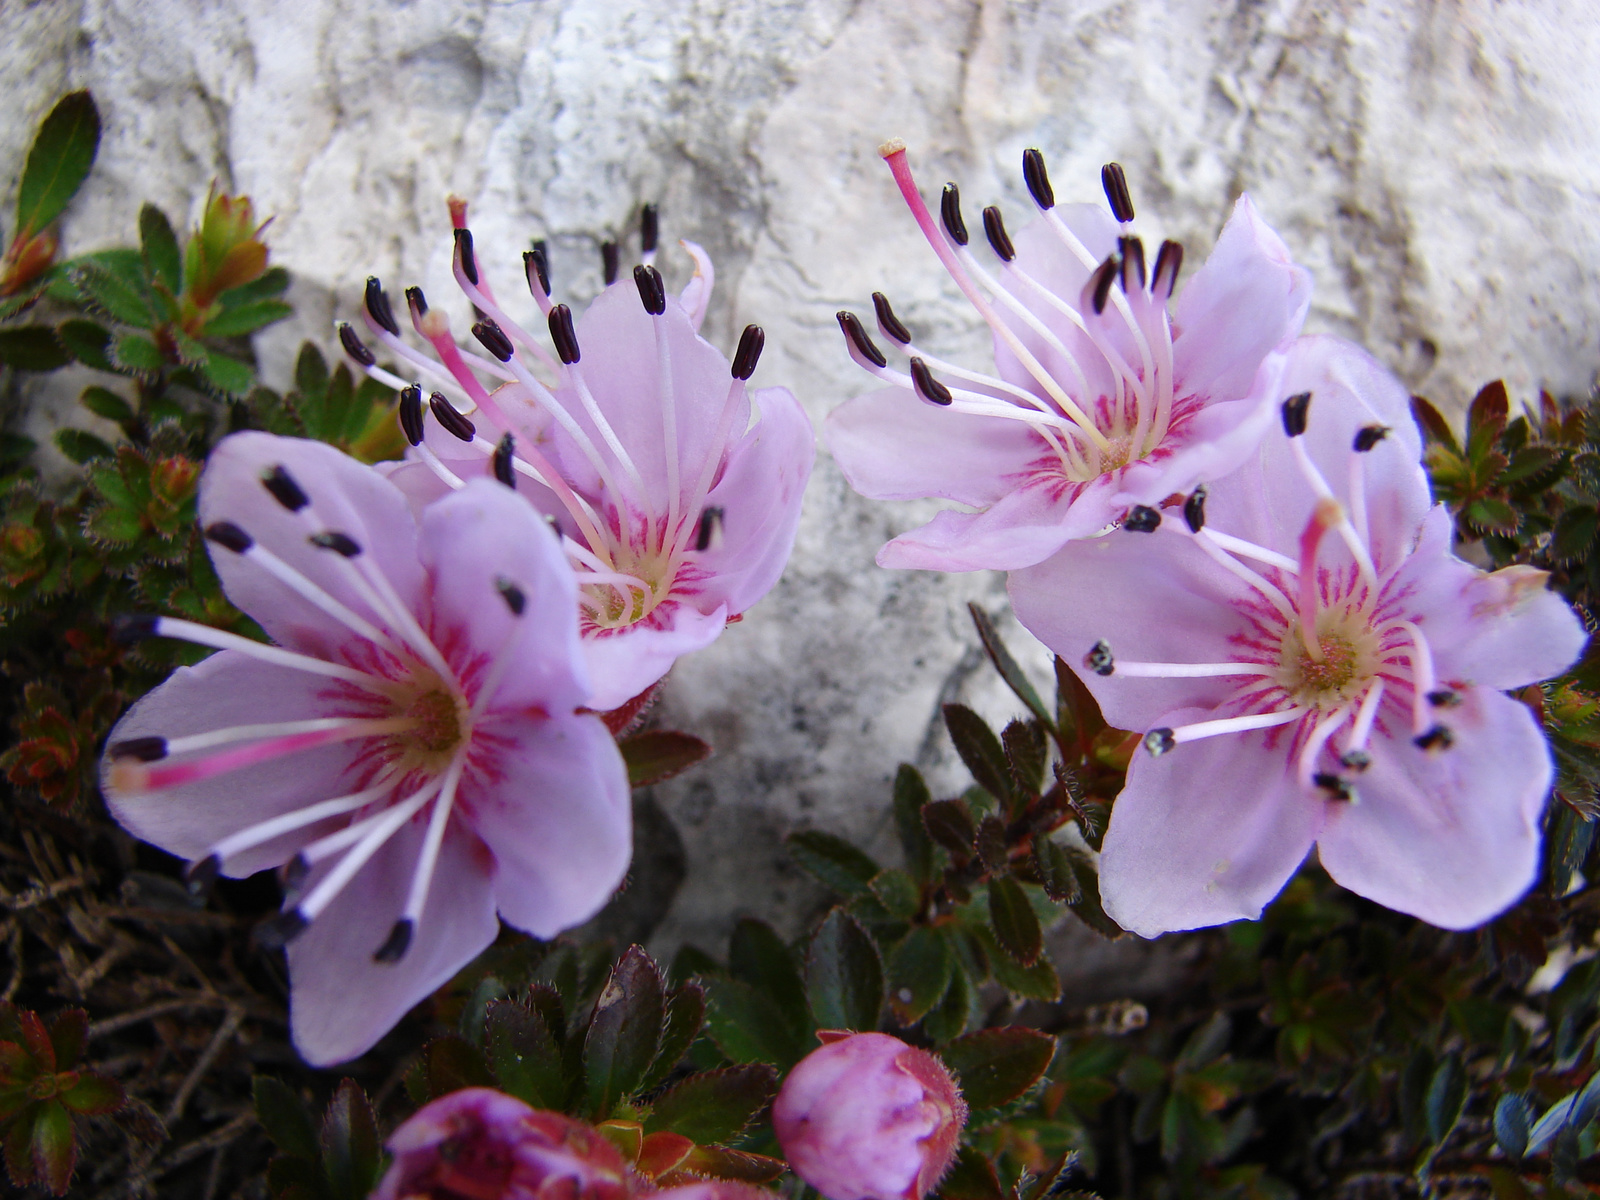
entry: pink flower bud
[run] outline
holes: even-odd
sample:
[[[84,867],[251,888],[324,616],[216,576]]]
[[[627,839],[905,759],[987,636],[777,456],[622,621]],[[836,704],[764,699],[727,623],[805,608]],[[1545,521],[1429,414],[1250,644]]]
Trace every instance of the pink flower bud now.
[[[489,1088],[468,1088],[429,1103],[399,1127],[387,1143],[395,1159],[371,1200],[588,1200],[622,1200],[634,1191],[634,1181],[617,1150],[594,1128],[562,1115],[533,1109],[521,1101]]]
[[[951,1072],[937,1057],[885,1034],[819,1033],[825,1044],[802,1060],[787,1077],[772,1109],[776,1134],[793,1171],[830,1200],[919,1200],[934,1187],[953,1159],[968,1110]]]

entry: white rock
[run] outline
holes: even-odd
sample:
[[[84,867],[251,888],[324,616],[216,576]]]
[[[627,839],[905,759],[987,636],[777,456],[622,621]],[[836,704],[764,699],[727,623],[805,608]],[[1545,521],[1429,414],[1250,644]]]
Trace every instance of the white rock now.
[[[868,385],[844,355],[832,313],[888,289],[904,317],[947,354],[986,364],[986,341],[904,212],[874,149],[888,135],[905,137],[926,188],[958,178],[970,209],[997,201],[1016,227],[1031,212],[1019,175],[1022,148],[1042,147],[1062,199],[1095,199],[1101,162],[1126,164],[1146,236],[1177,236],[1199,261],[1238,191],[1247,188],[1318,282],[1310,327],[1360,339],[1416,388],[1457,411],[1479,383],[1505,376],[1515,397],[1588,387],[1600,333],[1600,29],[1588,3],[1336,6],[1293,3],[1033,3],[627,0],[497,3],[486,0],[59,0],[0,5],[0,163],[19,164],[33,128],[63,90],[92,87],[106,121],[100,161],[64,225],[69,251],[132,241],[141,200],[192,221],[213,178],[272,212],[274,258],[294,272],[298,318],[261,339],[266,377],[281,386],[303,336],[332,349],[331,319],[352,314],[367,273],[449,297],[446,192],[472,197],[477,244],[509,294],[528,236],[551,237],[557,290],[574,302],[598,288],[597,240],[628,230],[641,201],[661,203],[664,236],[690,236],[713,253],[721,281],[707,332],[726,348],[748,320],[765,325],[769,345],[755,382],[791,386],[815,418]],[[931,509],[861,502],[824,460],[813,483],[796,557],[780,589],[711,649],[679,667],[665,716],[717,743],[718,760],[662,791],[689,845],[691,876],[659,938],[718,948],[734,912],[762,913],[792,930],[818,895],[785,862],[780,836],[801,823],[874,838],[887,855],[886,792],[896,761],[915,758],[947,789],[961,779],[935,727],[938,700],[960,695],[998,718],[1014,707],[978,663],[964,600],[1004,605],[999,579],[886,573],[871,565],[874,547]],[[37,386],[28,430],[88,420],[71,402],[83,379],[62,376]],[[687,277],[685,260],[668,256],[668,276]]]

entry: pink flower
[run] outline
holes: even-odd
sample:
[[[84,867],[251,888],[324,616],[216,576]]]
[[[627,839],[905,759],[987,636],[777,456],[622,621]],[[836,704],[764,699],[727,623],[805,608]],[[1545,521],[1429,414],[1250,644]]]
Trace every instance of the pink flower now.
[[[364,316],[374,337],[419,377],[444,385],[424,410],[422,389],[375,367],[373,355],[346,326],[340,332],[347,350],[375,377],[403,390],[401,418],[414,449],[392,478],[421,504],[469,479],[496,472],[557,522],[579,582],[582,636],[600,711],[619,706],[660,679],[680,655],[706,646],[776,583],[794,543],[801,497],[815,456],[811,425],[795,398],[783,387],[746,391],[765,339],[760,327],[747,326],[732,364],[697,333],[712,289],[712,266],[699,247],[684,242],[697,270],[681,297],[668,296],[654,264],[653,219],[647,222],[646,262],[635,269],[633,283],[608,286],[575,325],[568,307],[551,303],[542,254],[525,255],[528,286],[548,325],[555,357],[496,303],[465,226],[465,203],[454,200],[456,279],[483,318],[471,328],[489,356],[459,350],[444,314],[413,288],[407,292],[413,326],[439,361],[405,344],[379,282],[369,279]],[[751,428],[752,398],[761,418]]]
[[[414,518],[404,495],[381,475],[323,444],[245,432],[226,439],[214,450],[201,484],[200,512],[225,591],[274,641],[270,646],[171,618],[125,620],[123,632],[180,638],[219,650],[196,667],[182,669],[132,708],[112,732],[102,782],[112,813],[132,833],[192,862],[192,885],[287,864],[285,912],[259,931],[268,944],[288,942],[293,1038],[305,1059],[319,1066],[355,1057],[497,937],[496,909],[507,923],[543,938],[579,924],[600,908],[620,881],[630,857],[630,798],[619,751],[598,718],[575,713],[590,697],[576,629],[576,586],[553,534],[532,508],[496,482],[478,479]]]
[[[1153,533],[1123,531],[1068,546],[1048,561],[1010,577],[1018,618],[1069,662],[1084,662],[1083,678],[1114,725],[1148,732],[1113,810],[1100,861],[1102,899],[1118,923],[1145,936],[1258,916],[1315,844],[1326,871],[1351,891],[1448,929],[1476,926],[1512,904],[1536,878],[1541,813],[1553,771],[1549,751],[1531,710],[1501,692],[1558,674],[1580,654],[1586,634],[1568,605],[1545,588],[1544,573],[1520,566],[1487,574],[1451,554],[1451,517],[1431,502],[1405,388],[1360,350],[1332,338],[1304,338],[1291,353],[1284,376],[1283,431],[1268,436],[1255,460],[1163,518],[1152,510]]]
[[[1120,167],[1112,163],[1102,172],[1115,220],[1088,204],[1058,209],[1038,151],[1024,153],[1024,175],[1040,215],[1011,239],[996,208],[984,209],[984,231],[1000,262],[992,272],[973,255],[954,183],[944,189],[941,231],[917,191],[901,141],[881,148],[913,216],[953,279],[994,332],[996,376],[937,359],[917,347],[881,292],[874,295],[880,332],[910,355],[909,374],[892,368],[852,314],[840,313],[854,361],[892,386],[840,405],[826,420],[825,439],[853,488],[874,499],[944,498],[977,511],[946,511],[880,549],[879,565],[942,570],[1015,569],[1039,563],[1072,539],[1094,536],[1129,512],[1227,473],[1247,457],[1270,424],[1284,344],[1298,334],[1309,303],[1310,278],[1242,196],[1209,259],[1182,291],[1173,316],[1167,311],[1184,254],[1177,242],[1164,242],[1149,267],[1141,240],[1131,234],[1132,207]]]
[[[968,1109],[950,1072],[938,1058],[886,1034],[823,1031],[824,1045],[804,1058],[788,1075],[773,1106],[773,1126],[788,1162],[798,1176],[831,1200],[922,1200],[952,1163]]]
[[[396,1130],[387,1143],[394,1160],[371,1200],[622,1200],[642,1189],[616,1149],[594,1128],[558,1113],[536,1110],[512,1097],[488,1088],[467,1088],[444,1096],[423,1107]]]

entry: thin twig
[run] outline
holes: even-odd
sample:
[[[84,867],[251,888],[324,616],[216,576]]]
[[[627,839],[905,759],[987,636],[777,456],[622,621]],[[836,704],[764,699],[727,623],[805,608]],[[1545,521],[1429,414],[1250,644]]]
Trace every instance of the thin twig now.
[[[205,1009],[220,1009],[228,1007],[228,1002],[217,997],[203,996],[168,999],[135,1011],[122,1013],[91,1024],[87,1027],[86,1038],[91,1039],[113,1033],[144,1021],[170,1013],[200,1008]]]
[[[230,1005],[228,1014],[206,1047],[174,1097],[163,1119],[169,1126],[180,1116],[192,1093],[224,1045],[237,1031],[244,1017],[243,1009]]]
[[[24,911],[44,903],[64,893],[83,886],[86,882],[82,876],[72,876],[41,886],[35,886],[15,895],[9,895],[0,890],[0,903],[14,912]]]

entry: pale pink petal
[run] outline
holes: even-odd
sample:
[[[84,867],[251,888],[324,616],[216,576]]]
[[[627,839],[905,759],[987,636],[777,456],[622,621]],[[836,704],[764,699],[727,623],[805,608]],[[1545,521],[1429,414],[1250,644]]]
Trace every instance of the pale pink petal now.
[[[1180,393],[1204,396],[1213,400],[1231,400],[1246,394],[1266,353],[1300,332],[1309,304],[1312,277],[1294,262],[1281,238],[1265,224],[1247,195],[1241,195],[1206,264],[1196,272],[1179,294],[1175,312],[1174,365]]]
[[[761,420],[731,448],[721,478],[707,496],[705,504],[723,510],[721,544],[694,556],[695,565],[707,573],[700,602],[725,605],[730,613],[743,613],[771,589],[784,569],[796,537],[803,493],[815,458],[815,438],[810,421],[797,400],[786,389],[773,388],[754,393]]]
[[[626,873],[631,853],[631,809],[626,770],[613,739],[597,716],[540,719],[505,717],[485,724],[485,735],[511,746],[495,757],[495,778],[473,782],[463,793],[462,808],[472,827],[490,848],[493,858],[493,891],[500,914],[507,923],[540,938],[549,938],[586,920],[606,903]]]
[[[1485,922],[1515,902],[1535,882],[1539,860],[1539,820],[1553,774],[1550,755],[1534,717],[1525,706],[1489,689],[1475,688],[1463,694],[1461,706],[1447,710],[1455,744],[1429,753],[1413,746],[1404,727],[1394,737],[1373,739],[1371,768],[1355,779],[1356,802],[1329,805],[1329,818],[1318,842],[1323,867],[1342,885],[1384,905],[1447,929],[1467,929]]]
[[[690,256],[695,265],[694,274],[679,294],[679,303],[688,315],[693,329],[698,332],[703,323],[714,287],[715,279],[714,266],[709,256],[699,244],[685,239],[679,243]]]
[[[664,677],[678,657],[705,647],[717,639],[726,625],[728,613],[722,605],[707,615],[689,605],[668,601],[657,613],[670,606],[664,618],[653,614],[648,622],[640,622],[619,633],[593,633],[583,637],[582,648],[592,688],[588,707],[601,712],[616,708]]]
[[[217,841],[248,826],[357,789],[350,767],[355,753],[349,744],[330,744],[234,771],[223,777],[156,792],[128,792],[117,787],[109,759],[102,767],[102,789],[113,817],[136,836],[184,859],[198,859]],[[166,682],[138,701],[113,729],[107,745],[134,738],[154,736],[175,738],[237,726],[312,719],[349,710],[328,700],[342,686],[324,677],[263,663],[233,651],[220,651],[193,667],[179,668]],[[228,875],[241,877],[286,862],[303,843],[327,829],[314,826],[230,857],[225,865]]]
[[[481,842],[459,830],[456,816],[442,845],[426,906],[405,956],[395,963],[374,962],[374,953],[385,943],[405,903],[427,818],[428,809],[394,836],[287,949],[291,981],[291,1030],[295,1046],[311,1066],[330,1066],[362,1055],[414,1006],[440,987],[491,943],[498,931],[490,880],[490,855]],[[333,858],[313,872],[306,885],[309,890],[338,860]]]
[[[308,536],[327,529],[351,536],[407,604],[416,604],[423,577],[416,559],[416,527],[404,494],[377,473],[324,443],[246,432],[228,436],[213,451],[202,479],[199,501],[200,523],[229,522],[361,616],[382,627],[385,622],[369,608],[349,582],[351,564],[337,554],[309,544]],[[262,569],[231,551],[213,546],[212,557],[229,600],[256,620],[276,642],[302,651],[329,654],[355,636],[344,626]],[[263,486],[262,474],[281,465],[310,499],[311,507],[296,514],[283,507]]]
[[[589,685],[583,674],[576,621],[577,583],[557,540],[540,513],[517,493],[499,483],[479,479],[430,506],[423,514],[419,553],[430,578],[434,640],[451,655],[477,656],[486,663],[506,654],[513,656],[493,698],[493,708],[509,710],[532,704],[567,713],[588,702]],[[512,586],[525,606],[520,616],[513,614],[501,589]]]
[[[1015,570],[1035,565],[1073,539],[1092,536],[1121,515],[1124,507],[1116,503],[1116,482],[1107,475],[1079,487],[1066,485],[1059,480],[1038,480],[1015,488],[993,505],[975,514],[944,510],[926,524],[892,540],[879,551],[876,562],[882,567],[964,571],[984,569]]]
[[[1123,927],[1144,937],[1257,917],[1306,857],[1321,824],[1324,801],[1299,788],[1282,745],[1287,739],[1281,729],[1218,736],[1182,744],[1158,758],[1138,750],[1130,766],[1125,788],[1115,801],[1099,861],[1101,897],[1107,913]],[[1164,715],[1159,724],[1171,727],[1215,717],[1210,709],[1185,709]]]
[[[1247,630],[1255,596],[1246,585],[1217,567],[1187,535],[1163,528],[1149,534],[1120,531],[1101,538],[1071,543],[1045,562],[1008,575],[1008,588],[1017,618],[1081,676],[1113,726],[1142,732],[1159,724],[1164,714],[1175,707],[1214,707],[1238,690],[1239,678],[1137,678],[1120,675],[1100,676],[1083,667],[1084,657],[1098,640],[1106,640],[1117,660],[1165,663],[1229,662],[1238,657],[1234,639]],[[1179,514],[1169,511],[1164,521],[1181,521]]]
[[[1021,422],[944,410],[921,400],[906,389],[891,386],[854,399],[835,408],[824,421],[824,440],[853,490],[874,499],[903,500],[934,496],[969,505],[986,505],[996,502],[1014,486],[1011,478],[1048,450],[1042,438]]]

